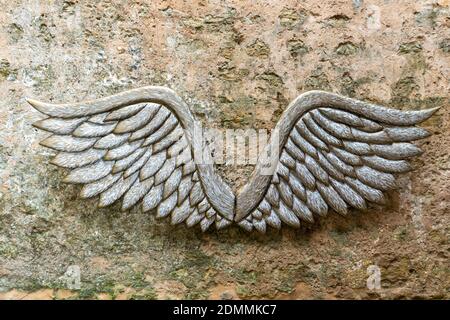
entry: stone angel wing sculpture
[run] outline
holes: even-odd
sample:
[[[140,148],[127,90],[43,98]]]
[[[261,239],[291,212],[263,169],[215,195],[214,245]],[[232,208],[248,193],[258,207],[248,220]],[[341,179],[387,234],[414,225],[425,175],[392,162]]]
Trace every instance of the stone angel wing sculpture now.
[[[330,209],[345,216],[350,208],[365,210],[370,202],[381,204],[385,203],[384,192],[395,188],[395,175],[412,170],[407,159],[421,154],[421,150],[410,142],[430,136],[426,130],[415,126],[432,116],[438,108],[421,111],[399,111],[320,91],[312,91],[302,94],[292,102],[282,115],[275,129],[278,134],[273,136],[265,151],[276,149],[278,156],[270,174],[264,172],[265,163],[259,160],[251,179],[236,197],[228,185],[216,174],[208,151],[203,153],[203,163],[196,163],[194,153],[203,147],[202,141],[194,139],[195,120],[187,105],[169,88],[151,86],[132,90],[97,100],[71,104],[48,104],[29,99],[32,106],[49,117],[34,124],[37,128],[53,133],[40,144],[58,151],[51,163],[71,170],[63,181],[82,185],[81,194],[83,198],[99,197],[99,207],[105,207],[122,199],[122,209],[127,210],[140,203],[144,211],[154,210],[158,218],[169,217],[172,224],[185,223],[190,227],[199,223],[204,232],[214,223],[218,230],[235,222],[247,231],[255,230],[264,233],[268,225],[279,229],[283,223],[297,229],[302,222],[313,223],[315,215],[324,217]]]

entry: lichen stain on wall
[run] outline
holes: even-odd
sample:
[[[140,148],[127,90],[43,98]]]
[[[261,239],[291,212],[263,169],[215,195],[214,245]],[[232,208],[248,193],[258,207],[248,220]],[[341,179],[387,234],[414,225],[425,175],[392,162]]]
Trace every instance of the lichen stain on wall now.
[[[450,115],[448,104],[450,56],[449,4],[447,0],[426,1],[261,1],[153,1],[1,0],[0,22],[0,299],[67,298],[130,299],[197,298],[449,298],[450,274],[448,270],[450,194]],[[181,95],[204,124],[218,128],[272,128],[290,101],[306,90],[323,89],[398,109],[418,109],[441,106],[441,110],[424,124],[434,135],[419,144],[425,152],[413,164],[418,170],[400,178],[399,189],[389,195],[390,203],[387,208],[373,207],[366,213],[354,212],[346,218],[334,214],[300,230],[285,229],[265,235],[249,234],[236,228],[203,234],[197,229],[174,227],[136,209],[123,213],[117,207],[95,210],[95,200],[82,201],[77,198],[78,187],[60,183],[64,172],[48,164],[52,153],[37,144],[46,135],[31,127],[31,123],[43,117],[25,103],[25,97],[34,97],[44,101],[67,102],[96,98],[145,85],[167,85]],[[234,167],[220,166],[219,171],[236,189],[244,184],[252,170],[250,166]],[[381,290],[369,290],[366,285],[369,265],[377,265],[381,271]],[[74,288],[67,278],[67,269],[74,266],[80,269],[80,289]]]

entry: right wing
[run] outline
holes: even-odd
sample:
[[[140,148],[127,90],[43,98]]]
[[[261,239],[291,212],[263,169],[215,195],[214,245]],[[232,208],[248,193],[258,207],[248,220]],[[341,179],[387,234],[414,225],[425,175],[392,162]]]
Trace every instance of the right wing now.
[[[237,197],[236,220],[240,226],[249,231],[254,228],[264,233],[267,225],[277,228],[283,223],[295,228],[299,228],[302,220],[309,223],[314,222],[314,216],[326,216],[330,208],[341,215],[346,215],[350,207],[365,211],[369,202],[385,204],[384,192],[395,188],[395,175],[411,170],[408,159],[421,154],[421,150],[410,142],[430,136],[427,130],[414,126],[429,118],[437,109],[418,111],[404,111],[389,109],[330,93],[317,91],[311,91],[298,97],[283,114],[275,129],[280,133],[277,141],[273,140],[268,148],[276,149],[280,156],[273,174],[265,175],[261,173],[262,164],[259,163],[251,180]]]
[[[60,105],[48,104],[29,99],[28,101],[34,108],[50,117],[33,124],[37,128],[53,133],[40,143],[59,152],[50,163],[71,170],[63,182],[82,184],[81,198],[99,197],[98,207],[108,206],[122,199],[122,210],[127,210],[137,204],[142,204],[143,211],[156,210],[156,218],[170,217],[172,225],[184,222],[190,227],[199,223],[204,232],[214,223],[218,229],[228,226],[233,220],[234,196],[231,190],[214,172],[212,164],[204,165],[194,163],[192,135],[194,120],[188,108],[171,90],[161,87],[146,87],[129,91],[102,99],[83,103]]]

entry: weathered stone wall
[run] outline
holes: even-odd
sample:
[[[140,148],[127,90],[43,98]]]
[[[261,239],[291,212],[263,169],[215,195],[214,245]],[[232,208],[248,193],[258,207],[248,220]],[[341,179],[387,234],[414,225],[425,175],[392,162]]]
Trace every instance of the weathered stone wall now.
[[[394,1],[390,0],[221,1],[79,0],[0,0],[0,203],[0,298],[231,298],[449,298],[450,136],[450,110],[448,104],[450,56],[449,0]],[[237,228],[206,234],[180,226],[174,227],[136,209],[122,213],[118,207],[95,209],[96,200],[84,201],[77,199],[78,187],[61,183],[63,172],[48,163],[52,152],[37,145],[46,134],[31,127],[31,123],[43,117],[24,102],[27,96],[46,101],[69,102],[101,97],[128,89],[151,84],[169,86],[184,98],[201,121],[217,128],[272,128],[289,102],[299,94],[311,89],[323,89],[398,109],[419,109],[442,106],[436,115],[423,125],[435,134],[419,144],[426,152],[413,163],[417,170],[400,178],[399,190],[389,195],[390,203],[387,208],[372,207],[367,213],[354,212],[346,218],[331,214],[308,229],[272,231],[266,235],[248,234]],[[245,183],[252,167],[220,167],[227,180],[237,188]],[[369,290],[366,285],[370,264],[381,268],[381,290]],[[81,270],[81,290],[71,290],[66,270]]]

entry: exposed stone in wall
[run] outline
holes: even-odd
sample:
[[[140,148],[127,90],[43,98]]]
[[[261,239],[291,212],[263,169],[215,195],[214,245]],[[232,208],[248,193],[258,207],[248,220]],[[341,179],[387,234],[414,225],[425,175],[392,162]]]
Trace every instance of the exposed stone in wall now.
[[[398,1],[366,0],[312,1],[147,1],[1,0],[0,25],[0,298],[132,298],[136,299],[181,298],[449,298],[450,154],[449,67],[449,0]],[[83,201],[77,198],[78,187],[61,183],[63,171],[48,163],[53,152],[37,145],[45,134],[31,127],[31,123],[43,117],[25,103],[25,97],[34,97],[44,101],[69,102],[101,97],[128,89],[151,84],[169,86],[182,96],[205,125],[221,128],[273,128],[281,113],[298,94],[313,89],[323,89],[399,109],[419,109],[442,106],[441,110],[424,125],[435,134],[418,145],[426,152],[413,163],[417,170],[400,178],[399,189],[389,195],[390,203],[386,208],[372,207],[367,213],[353,212],[347,219],[332,213],[311,227],[298,230],[271,231],[267,235],[249,234],[237,228],[203,234],[197,229],[174,227],[136,209],[121,213],[118,206],[96,210],[95,200]],[[218,170],[236,190],[245,183],[252,170],[251,166],[232,167],[221,165]],[[367,289],[367,267],[377,265],[381,271],[381,290]],[[80,290],[70,284],[70,271],[80,268]]]

